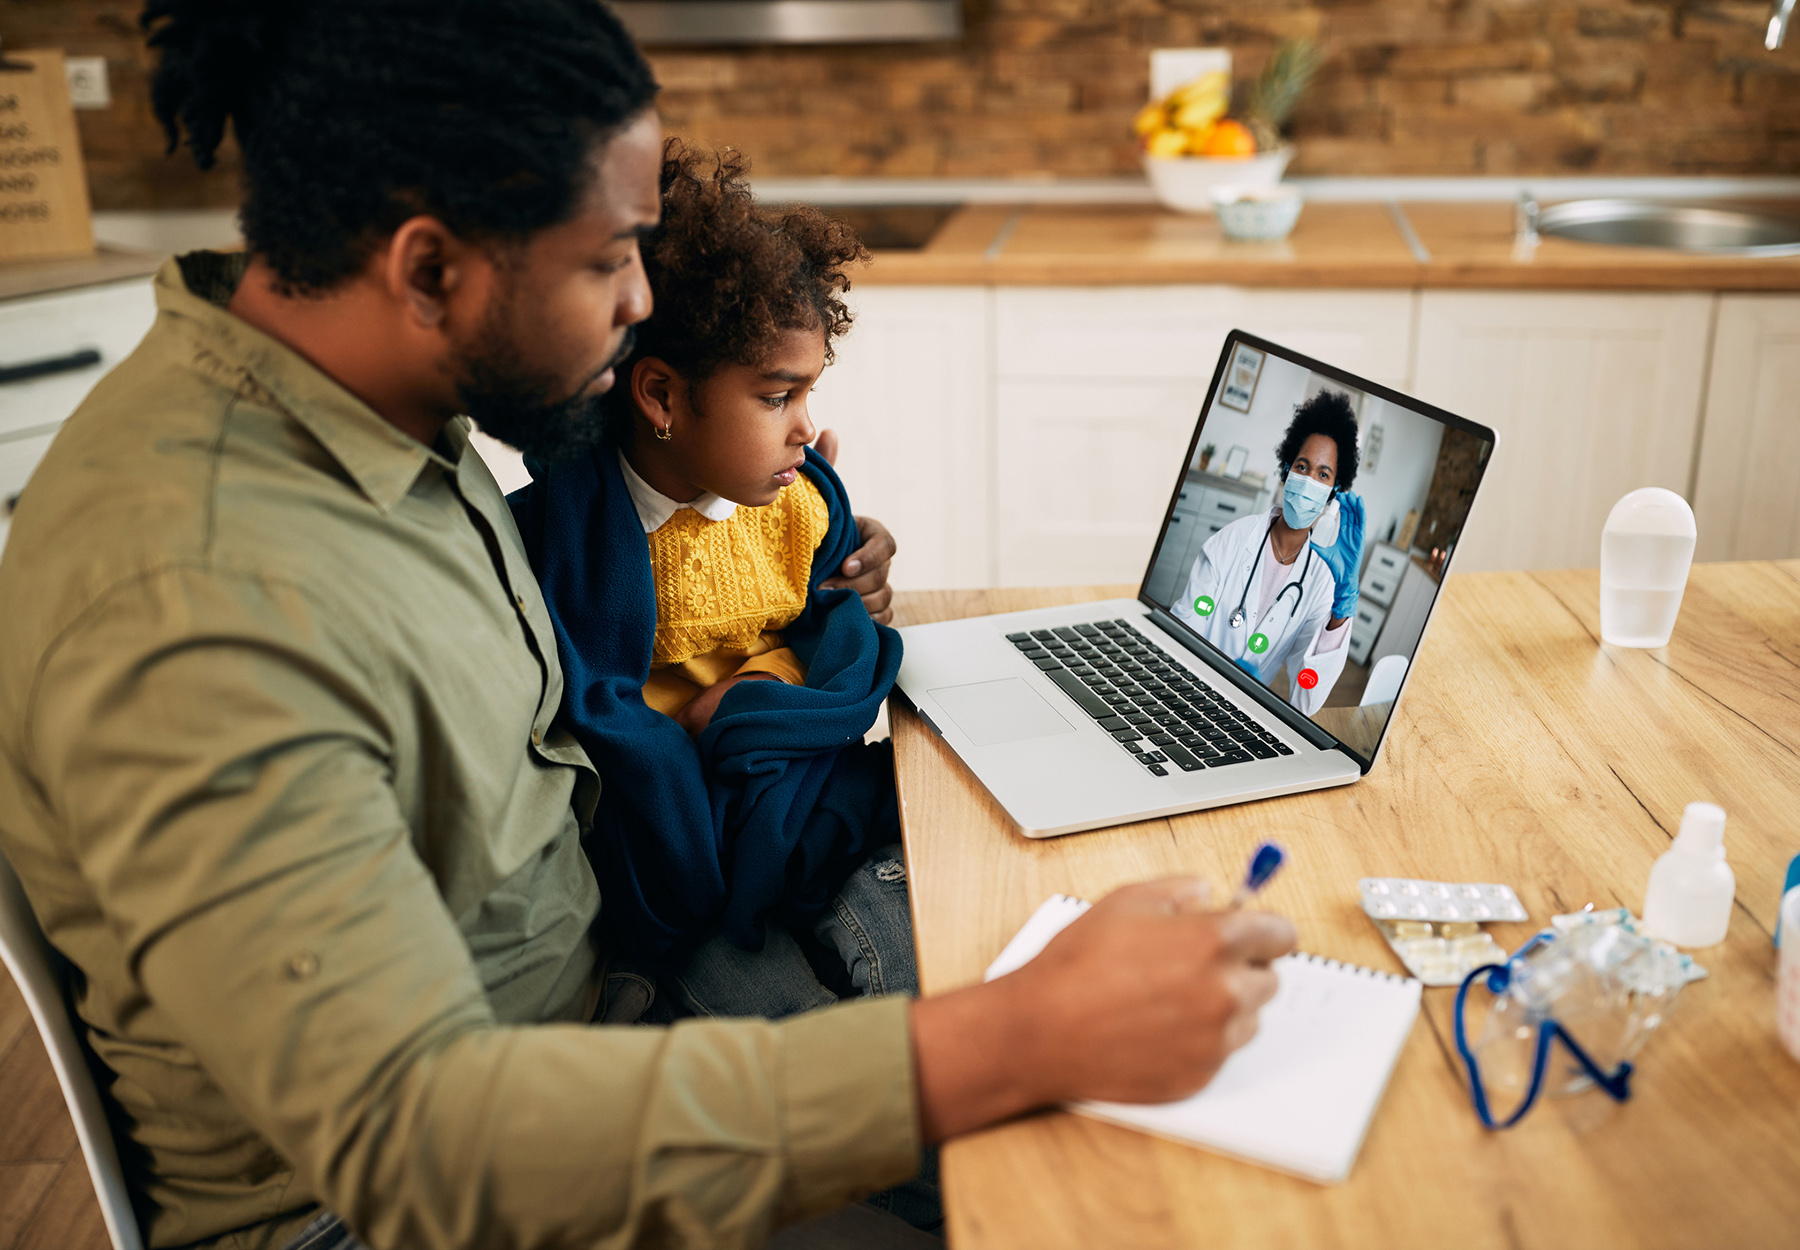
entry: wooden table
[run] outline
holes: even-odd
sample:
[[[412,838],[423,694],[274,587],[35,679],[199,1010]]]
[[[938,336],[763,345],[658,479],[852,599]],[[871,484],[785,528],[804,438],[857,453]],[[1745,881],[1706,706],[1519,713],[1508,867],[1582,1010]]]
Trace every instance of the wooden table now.
[[[1259,840],[1279,837],[1292,855],[1265,902],[1297,920],[1303,949],[1395,972],[1401,967],[1357,905],[1356,880],[1374,874],[1513,884],[1532,922],[1495,928],[1509,950],[1557,912],[1641,903],[1649,870],[1693,799],[1722,803],[1739,899],[1726,944],[1698,953],[1712,978],[1689,986],[1642,1053],[1630,1103],[1617,1106],[1597,1093],[1541,1102],[1515,1130],[1486,1132],[1472,1113],[1451,1039],[1451,989],[1431,989],[1348,1184],[1329,1188],[1066,1113],[1043,1113],[949,1143],[942,1156],[950,1239],[956,1250],[996,1247],[1430,1247],[1790,1246],[1800,1242],[1800,1066],[1780,1049],[1774,1027],[1772,932],[1785,865],[1800,839],[1800,561],[1695,567],[1671,646],[1647,652],[1600,645],[1596,571],[1457,575],[1450,578],[1391,739],[1373,773],[1349,787],[1039,842],[1022,838],[956,759],[915,717],[897,709],[892,719],[924,989],[934,993],[972,982],[1042,899],[1057,891],[1094,898],[1128,881],[1186,871],[1228,887]],[[918,593],[901,596],[901,624],[1126,594],[1114,588]]]

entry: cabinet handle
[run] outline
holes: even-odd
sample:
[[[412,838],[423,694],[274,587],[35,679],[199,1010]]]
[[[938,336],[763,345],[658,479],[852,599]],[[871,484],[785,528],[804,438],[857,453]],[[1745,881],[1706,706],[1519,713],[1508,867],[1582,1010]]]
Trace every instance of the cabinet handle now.
[[[78,371],[100,363],[102,359],[100,351],[89,348],[79,350],[62,356],[50,357],[9,366],[0,366],[0,385],[19,383],[61,373]]]
[[[1236,505],[1221,502],[1214,505],[1220,511],[1234,513],[1238,510]]]

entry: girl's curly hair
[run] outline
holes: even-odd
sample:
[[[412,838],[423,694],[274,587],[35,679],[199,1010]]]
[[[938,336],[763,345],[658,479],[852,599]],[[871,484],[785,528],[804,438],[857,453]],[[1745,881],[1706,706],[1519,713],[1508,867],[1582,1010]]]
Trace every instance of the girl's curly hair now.
[[[782,333],[793,330],[823,330],[828,364],[833,358],[832,342],[849,330],[853,317],[842,296],[851,287],[846,268],[870,256],[849,226],[805,205],[772,216],[758,209],[748,182],[746,157],[734,150],[706,151],[671,136],[666,142],[660,180],[662,219],[641,244],[641,258],[655,300],[651,317],[637,326],[634,352],[617,373],[624,380],[640,358],[659,357],[690,383],[703,381],[728,364],[758,365],[766,361]],[[612,422],[616,436],[626,439],[634,411],[626,384],[613,388]]]

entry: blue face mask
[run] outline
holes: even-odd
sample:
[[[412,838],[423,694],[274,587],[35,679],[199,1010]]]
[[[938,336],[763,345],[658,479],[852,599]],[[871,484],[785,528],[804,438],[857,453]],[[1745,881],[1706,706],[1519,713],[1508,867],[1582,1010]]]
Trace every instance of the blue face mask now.
[[[1286,480],[1282,505],[1284,521],[1295,530],[1308,529],[1319,517],[1331,498],[1331,488],[1311,478],[1290,473]]]

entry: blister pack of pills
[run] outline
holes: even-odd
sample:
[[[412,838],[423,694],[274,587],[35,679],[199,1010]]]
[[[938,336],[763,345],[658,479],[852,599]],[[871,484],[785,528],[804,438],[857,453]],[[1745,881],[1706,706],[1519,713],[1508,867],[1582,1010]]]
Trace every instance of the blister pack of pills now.
[[[1377,919],[1376,924],[1411,975],[1427,986],[1457,985],[1470,971],[1487,964],[1505,963],[1507,954],[1479,924],[1471,921],[1432,922],[1420,920],[1397,920]]]
[[[1375,921],[1404,920],[1440,923],[1523,921],[1528,915],[1512,889],[1504,885],[1483,883],[1452,883],[1396,878],[1364,878],[1359,883],[1362,907]]]

